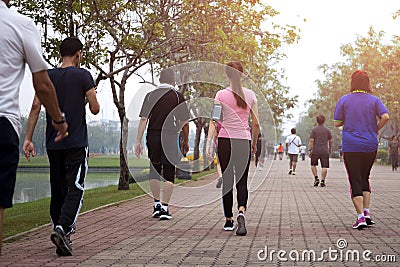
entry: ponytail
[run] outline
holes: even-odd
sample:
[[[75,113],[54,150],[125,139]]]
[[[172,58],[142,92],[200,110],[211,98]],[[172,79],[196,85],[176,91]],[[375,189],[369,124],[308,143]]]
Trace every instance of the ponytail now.
[[[236,100],[237,106],[244,109],[247,108],[247,104],[245,100],[245,97],[244,92],[242,88],[241,81],[241,76],[243,72],[243,68],[240,62],[230,62],[229,64],[228,62],[226,69],[226,73],[231,82],[232,86],[233,93]]]

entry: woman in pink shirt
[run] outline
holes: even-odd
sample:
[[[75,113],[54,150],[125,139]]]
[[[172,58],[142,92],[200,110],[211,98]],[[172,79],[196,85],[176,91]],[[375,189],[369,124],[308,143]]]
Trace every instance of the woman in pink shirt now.
[[[221,167],[223,180],[222,193],[222,197],[224,212],[226,219],[224,230],[233,232],[234,228],[233,214],[232,210],[233,206],[233,193],[234,175],[236,178],[236,185],[238,210],[236,235],[247,235],[244,212],[246,211],[248,196],[247,182],[251,153],[255,153],[257,145],[257,138],[259,131],[257,100],[253,91],[241,86],[241,79],[243,71],[242,65],[238,62],[229,62],[226,67],[226,73],[230,81],[230,86],[217,92],[215,102],[222,105],[222,115],[221,128],[218,134],[218,157]],[[211,121],[208,134],[209,138],[207,147],[210,148],[210,144],[215,132],[216,125],[216,121]],[[252,123],[252,134],[250,128],[248,121],[250,114]],[[212,152],[208,149],[207,153],[211,158]]]

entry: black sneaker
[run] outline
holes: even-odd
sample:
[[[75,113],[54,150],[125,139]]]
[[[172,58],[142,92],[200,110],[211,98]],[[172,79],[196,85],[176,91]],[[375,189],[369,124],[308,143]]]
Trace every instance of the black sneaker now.
[[[317,179],[319,178],[315,179],[314,184],[314,185],[316,188],[319,184],[319,179]],[[321,186],[322,186],[322,185],[321,184]]]
[[[70,239],[65,233],[62,227],[63,226],[57,225],[52,233],[50,238],[51,240],[56,246],[57,247],[56,252],[59,256],[72,256],[72,248]]]
[[[222,177],[219,177],[217,183],[216,184],[216,188],[221,188],[222,184]]]
[[[57,255],[60,256],[72,256],[70,255],[65,255],[63,251],[57,247],[56,252]],[[68,240],[71,247],[72,247],[72,241],[70,240],[70,236],[66,236],[67,242]]]
[[[154,218],[158,218],[160,217],[161,209],[161,205],[159,204],[157,204],[154,208],[152,216]]]
[[[232,220],[226,220],[226,221],[223,228],[225,231],[233,231],[234,229],[234,221]]]
[[[289,170],[289,174],[288,172],[289,175],[292,174],[292,170]]]
[[[325,180],[321,180],[321,187],[325,187],[325,185],[326,187]]]
[[[163,209],[161,209],[159,218],[161,219],[159,220],[168,220],[172,219],[172,216],[170,215],[168,210],[166,211]]]
[[[245,218],[244,214],[240,213],[239,214],[237,218],[237,225],[236,235],[244,236],[248,233],[247,232],[245,225]]]

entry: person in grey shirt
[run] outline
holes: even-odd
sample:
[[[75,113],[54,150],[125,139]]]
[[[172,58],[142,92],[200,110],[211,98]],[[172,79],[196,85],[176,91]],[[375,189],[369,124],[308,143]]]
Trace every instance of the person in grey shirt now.
[[[332,136],[330,130],[324,126],[325,121],[325,117],[322,115],[318,115],[316,118],[318,125],[312,129],[308,146],[309,148],[309,156],[311,159],[311,169],[313,174],[315,178],[314,182],[314,186],[318,186],[320,181],[319,181],[317,169],[319,159],[322,168],[321,177],[322,175],[321,184],[321,188],[326,186],[325,182],[327,174],[327,170],[329,167],[329,155],[332,150]]]

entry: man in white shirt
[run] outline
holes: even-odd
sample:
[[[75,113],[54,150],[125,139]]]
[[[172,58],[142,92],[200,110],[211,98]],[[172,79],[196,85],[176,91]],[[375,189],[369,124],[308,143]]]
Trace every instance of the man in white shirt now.
[[[58,132],[55,141],[59,141],[68,135],[68,126],[58,104],[56,93],[54,87],[47,74],[48,67],[42,56],[40,37],[34,23],[31,19],[11,10],[7,6],[10,0],[1,0],[0,5],[0,106],[0,216],[0,253],[1,255],[3,210],[12,207],[12,201],[16,178],[16,174],[19,157],[19,139],[21,132],[19,100],[19,88],[24,76],[26,62],[32,73],[34,89],[41,102],[46,108],[53,120],[53,125]]]
[[[292,127],[291,131],[291,135],[289,135],[286,139],[285,144],[286,142],[286,150],[289,157],[290,162],[289,163],[290,171],[289,169],[289,174],[295,175],[295,172],[297,164],[299,151],[299,147],[302,145],[300,137],[296,135],[296,129]]]

